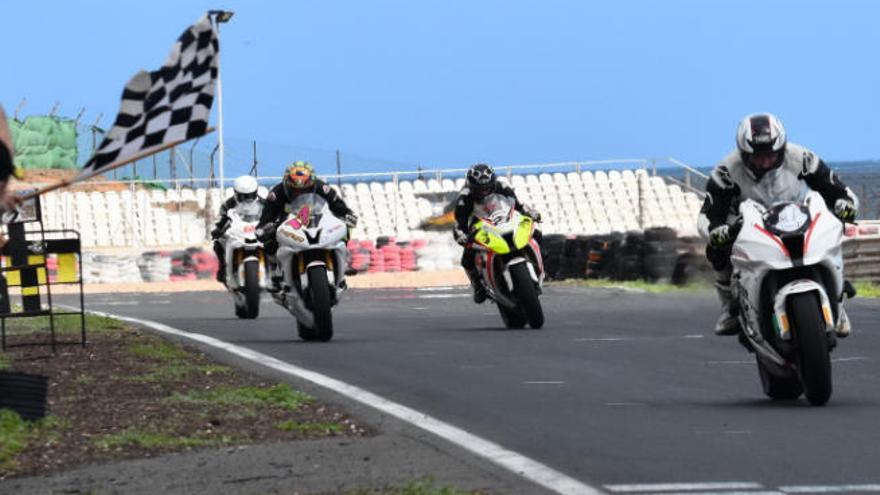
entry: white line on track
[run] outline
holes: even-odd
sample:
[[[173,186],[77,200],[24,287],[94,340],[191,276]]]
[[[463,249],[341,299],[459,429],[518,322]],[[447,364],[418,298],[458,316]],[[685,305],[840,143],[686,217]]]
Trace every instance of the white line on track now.
[[[417,291],[428,291],[426,292],[435,291],[446,291],[459,290],[465,288],[462,286],[458,287],[452,286],[439,286],[437,287],[421,287],[414,289]]]
[[[725,491],[720,491],[698,492],[662,492],[656,495],[786,495],[780,491],[765,490],[745,491],[734,490],[730,491]],[[643,495],[651,495],[649,494],[640,494]]]
[[[854,484],[852,485],[821,485],[811,486],[807,485],[801,486],[782,486],[778,488],[785,493],[792,494],[821,493],[863,492],[876,492],[880,491],[880,484]]]
[[[576,342],[601,342],[632,341],[643,341],[663,339],[697,339],[705,337],[699,334],[688,334],[690,335],[659,337],[633,337],[623,336],[601,337],[584,337],[572,339]]]
[[[866,361],[870,359],[868,357],[860,356],[857,356],[853,357],[832,358],[830,362],[843,362],[862,361]]]
[[[764,488],[761,484],[756,482],[749,482],[734,481],[730,482],[704,482],[682,483],[653,483],[631,484],[617,484],[603,485],[606,489],[612,492],[617,493],[654,492],[689,492],[711,490],[751,490]]]
[[[355,386],[330,377],[277,359],[247,348],[225,342],[209,336],[180,330],[157,322],[96,311],[89,312],[145,326],[162,333],[182,337],[214,347],[272,369],[304,379],[331,390],[434,434],[465,449],[470,452],[560,495],[601,495],[602,491],[530,458],[413,409],[394,402]]]

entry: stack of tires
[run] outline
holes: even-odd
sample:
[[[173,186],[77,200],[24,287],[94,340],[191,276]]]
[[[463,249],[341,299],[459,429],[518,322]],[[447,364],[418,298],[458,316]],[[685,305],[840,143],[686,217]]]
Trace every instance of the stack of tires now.
[[[401,271],[414,271],[416,268],[416,259],[415,250],[411,245],[407,245],[400,248],[400,267]]]
[[[612,278],[617,256],[616,251],[623,241],[623,234],[614,232],[606,235],[598,235],[587,238],[586,245],[586,263],[584,275],[588,278]]]
[[[560,271],[562,263],[564,246],[566,241],[566,236],[561,234],[545,234],[542,239],[541,246],[542,257],[544,264],[545,274],[545,278],[549,280],[558,280],[563,278]]]
[[[712,267],[708,262],[704,253],[705,247],[703,242],[700,238],[687,237],[678,239],[678,249],[679,253],[672,276],[672,283],[678,285],[684,285],[691,282],[700,280],[708,282],[714,281],[714,275]]]
[[[142,253],[139,259],[138,264],[143,280],[149,282],[165,282],[169,280],[172,268],[172,264],[170,256],[161,252],[151,251]]]
[[[198,251],[191,254],[193,265],[197,278],[202,279],[208,279],[214,277],[218,267],[218,260],[214,254],[204,251]]]
[[[625,234],[619,245],[615,247],[612,267],[609,272],[609,278],[616,280],[636,280],[644,277],[644,265],[643,261],[644,253],[644,235],[640,232],[633,231]]]
[[[558,272],[559,277],[563,279],[572,278],[583,278],[587,269],[587,254],[590,237],[586,236],[570,236],[565,239],[563,246],[561,263]]]
[[[644,278],[649,281],[671,281],[678,257],[677,244],[677,235],[675,230],[667,227],[658,227],[645,230],[644,237]]]
[[[378,249],[374,247],[369,249],[370,262],[369,267],[367,271],[370,273],[382,272],[385,271],[384,257],[382,252]]]
[[[389,242],[382,246],[380,250],[381,251],[384,265],[384,271],[389,272],[401,272],[400,249],[394,242]]]
[[[351,256],[350,265],[351,263],[351,268],[358,272],[363,272],[368,269],[370,262],[370,253],[368,248],[364,247],[362,241],[352,240],[348,240],[347,247]]]

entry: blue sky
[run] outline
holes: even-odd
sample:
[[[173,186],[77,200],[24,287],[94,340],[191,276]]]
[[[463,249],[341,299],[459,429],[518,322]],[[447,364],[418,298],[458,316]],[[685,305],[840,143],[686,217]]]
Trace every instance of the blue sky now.
[[[746,112],[773,111],[783,119],[792,140],[811,147],[830,161],[880,158],[877,49],[880,45],[880,1],[699,0],[533,1],[522,0],[228,1],[47,1],[6,2],[3,7],[4,70],[0,76],[0,100],[10,113],[24,96],[28,99],[22,115],[46,113],[60,100],[60,115],[73,116],[84,106],[86,123],[104,112],[103,125],[111,124],[123,84],[137,69],[158,69],[178,34],[208,8],[234,9],[236,15],[220,32],[226,138],[291,151],[305,147],[379,158],[367,168],[400,168],[416,164],[429,167],[461,166],[478,161],[506,164],[613,158],[674,156],[698,166],[710,166],[732,148],[735,125]]]

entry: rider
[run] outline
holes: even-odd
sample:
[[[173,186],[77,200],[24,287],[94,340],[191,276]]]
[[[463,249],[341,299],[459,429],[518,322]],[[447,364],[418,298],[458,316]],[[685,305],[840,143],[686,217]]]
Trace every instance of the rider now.
[[[485,289],[481,282],[475,263],[476,252],[470,245],[470,234],[473,217],[474,206],[479,203],[490,194],[500,194],[513,199],[515,203],[515,209],[521,213],[530,217],[537,222],[541,222],[541,215],[535,210],[519,201],[513,189],[497,180],[495,172],[489,164],[479,163],[472,166],[467,173],[466,183],[459,193],[455,205],[454,215],[456,223],[453,232],[456,242],[464,247],[461,261],[461,265],[465,270],[472,286],[474,302],[478,304],[484,302],[487,296]]]
[[[258,184],[255,178],[249,175],[244,175],[235,179],[233,186],[234,194],[222,204],[219,213],[219,217],[211,234],[213,241],[213,249],[219,261],[218,271],[216,277],[218,282],[225,283],[226,277],[226,270],[225,247],[220,241],[220,239],[228,228],[230,223],[230,219],[228,215],[229,210],[233,209],[240,204],[254,201],[258,201],[262,207],[266,201],[258,196]]]
[[[345,222],[346,226],[350,229],[356,227],[358,218],[339,195],[327,183],[316,177],[313,166],[305,161],[296,161],[286,169],[283,180],[271,189],[267,197],[267,201],[257,228],[257,238],[263,241],[271,265],[275,264],[274,256],[278,247],[274,234],[279,222],[285,219],[290,212],[290,205],[298,196],[308,193],[313,193],[325,199],[332,213]],[[272,276],[273,290],[277,290],[278,276]]]
[[[699,231],[708,241],[706,255],[716,272],[716,289],[722,304],[722,312],[715,326],[715,335],[736,335],[739,331],[738,319],[731,311],[731,268],[730,259],[733,240],[729,225],[737,219],[739,201],[750,199],[767,206],[779,201],[796,199],[807,187],[820,193],[827,205],[841,221],[854,221],[858,208],[858,198],[815,153],[804,147],[787,141],[784,127],[777,117],[768,113],[747,115],[739,124],[736,134],[736,150],[727,155],[714,169],[706,187],[706,195],[698,220]],[[849,334],[849,325],[843,316],[837,330],[839,336],[844,337]]]

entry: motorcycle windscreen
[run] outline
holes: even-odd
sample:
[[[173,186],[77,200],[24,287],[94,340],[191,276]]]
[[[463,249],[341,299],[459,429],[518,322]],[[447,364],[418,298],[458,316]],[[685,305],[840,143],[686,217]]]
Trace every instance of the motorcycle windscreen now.
[[[247,201],[239,203],[235,206],[235,211],[242,221],[250,223],[259,221],[262,213],[262,206],[261,202],[255,199],[256,200]]]
[[[743,199],[751,199],[768,209],[778,203],[802,203],[811,189],[794,173],[783,166],[764,175],[760,181],[743,189],[742,194]]]
[[[308,217],[308,222],[307,227],[312,228],[316,227],[320,222],[323,214],[328,207],[326,200],[320,196],[314,193],[306,193],[299,196],[290,203],[288,211],[296,214],[306,209]]]

